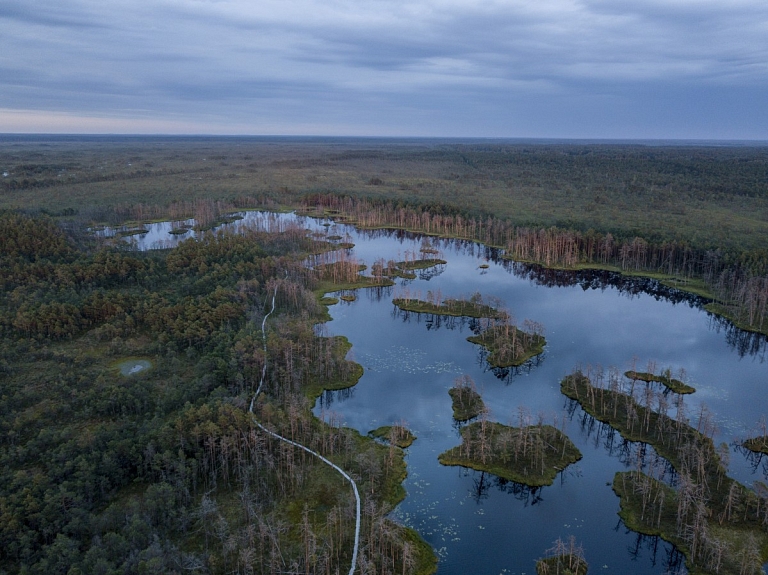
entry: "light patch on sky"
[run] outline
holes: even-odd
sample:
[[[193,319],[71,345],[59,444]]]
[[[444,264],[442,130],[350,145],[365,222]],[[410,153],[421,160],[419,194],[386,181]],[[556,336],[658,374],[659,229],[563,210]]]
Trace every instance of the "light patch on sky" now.
[[[0,8],[0,132],[74,132],[272,134],[620,138],[768,139],[768,4],[763,0],[544,0],[537,2],[518,0],[294,0],[98,0],[5,0]]]

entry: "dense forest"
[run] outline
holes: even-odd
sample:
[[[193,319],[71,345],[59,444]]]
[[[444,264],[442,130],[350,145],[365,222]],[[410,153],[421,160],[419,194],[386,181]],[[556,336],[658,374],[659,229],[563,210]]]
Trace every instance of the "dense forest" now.
[[[260,431],[256,422],[324,454],[356,478],[363,496],[363,537],[358,564],[364,571],[410,573],[426,570],[434,559],[416,535],[385,518],[402,495],[403,461],[399,448],[386,446],[311,415],[309,398],[325,387],[354,385],[361,371],[344,357],[349,345],[342,339],[317,337],[312,327],[325,313],[313,291],[326,279],[300,265],[304,256],[328,251],[330,245],[307,238],[303,229],[285,229],[280,233],[209,234],[198,240],[188,240],[174,250],[139,253],[70,238],[51,219],[8,212],[0,215],[2,286],[0,309],[2,394],[0,398],[0,571],[12,573],[211,573],[345,572],[351,559],[355,506],[346,483],[314,459]],[[266,362],[265,388],[254,408],[255,421],[246,406]],[[276,309],[262,335],[261,324],[269,294],[275,294]]]

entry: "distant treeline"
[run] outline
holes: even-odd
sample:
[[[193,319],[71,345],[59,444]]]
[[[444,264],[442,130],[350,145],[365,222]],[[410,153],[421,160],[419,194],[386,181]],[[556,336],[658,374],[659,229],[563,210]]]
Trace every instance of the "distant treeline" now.
[[[733,319],[753,329],[762,330],[767,326],[768,290],[768,249],[737,253],[696,248],[683,241],[650,242],[640,237],[620,237],[592,230],[584,232],[553,227],[545,228],[520,227],[493,216],[473,217],[458,213],[445,213],[445,208],[433,209],[429,206],[399,205],[395,203],[328,194],[305,197],[304,204],[319,214],[334,214],[365,228],[394,227],[443,236],[467,239],[503,248],[507,256],[515,260],[539,263],[549,267],[612,266],[624,272],[662,274],[676,280],[704,280],[712,298],[727,306]]]
[[[745,250],[704,249],[683,240],[652,241],[638,236],[624,236],[593,230],[584,231],[554,227],[518,226],[506,219],[492,216],[473,216],[455,207],[330,194],[310,194],[301,199],[302,208],[309,215],[328,216],[366,228],[399,228],[428,234],[466,239],[501,248],[510,259],[557,268],[597,267],[635,274],[657,274],[677,287],[692,290],[717,303],[713,311],[728,317],[744,328],[764,332],[768,327],[768,248]],[[233,210],[276,206],[274,200],[266,196],[243,196],[232,200],[197,200],[174,203],[166,207],[140,204],[115,206],[112,217],[120,220],[194,217],[206,225],[221,219]]]

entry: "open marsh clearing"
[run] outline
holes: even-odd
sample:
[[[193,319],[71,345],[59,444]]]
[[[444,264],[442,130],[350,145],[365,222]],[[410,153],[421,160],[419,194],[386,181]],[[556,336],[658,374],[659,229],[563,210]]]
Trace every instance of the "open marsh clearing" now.
[[[126,376],[134,375],[152,368],[152,364],[149,360],[143,359],[126,359],[128,360],[123,360],[117,363],[116,366],[119,370],[121,375]]]
[[[417,529],[441,557],[437,573],[535,573],[535,563],[558,538],[575,537],[594,573],[653,575],[684,571],[681,558],[668,543],[629,531],[618,518],[619,500],[611,488],[615,473],[645,467],[655,455],[652,448],[622,441],[617,432],[596,422],[560,393],[560,381],[577,367],[588,366],[643,371],[648,362],[685,370],[687,382],[697,390],[685,398],[686,412],[692,420],[704,404],[717,427],[714,442],[730,445],[729,475],[746,485],[767,480],[761,467],[754,468],[734,444],[754,435],[761,417],[768,413],[766,339],[730,328],[678,293],[667,292],[647,280],[623,280],[609,273],[549,273],[498,259],[498,253],[474,243],[431,239],[446,263],[438,274],[416,272],[416,279],[396,279],[396,286],[359,290],[357,300],[328,308],[333,320],[317,328],[327,334],[346,336],[352,345],[348,357],[362,364],[366,372],[353,389],[323,393],[315,409],[319,417],[335,411],[344,423],[364,434],[377,427],[404,422],[419,439],[407,451],[408,474],[405,484],[408,495],[394,513],[400,521]],[[584,457],[558,475],[553,485],[535,490],[482,472],[439,465],[437,455],[459,443],[459,425],[454,422],[448,390],[462,373],[472,376],[494,422],[515,426],[542,418],[564,430]],[[473,319],[404,314],[391,303],[398,290],[406,287],[415,292],[439,291],[447,298],[477,292],[500,299],[519,323],[528,318],[543,325],[547,343],[542,356],[521,368],[491,369],[483,348],[467,341],[477,323]],[[420,249],[421,237],[403,232],[366,231],[321,220],[301,219],[301,225],[324,234],[346,236],[355,246],[348,254],[369,267],[379,258],[398,261]],[[292,216],[247,215],[237,226],[259,217],[267,221],[296,219]]]

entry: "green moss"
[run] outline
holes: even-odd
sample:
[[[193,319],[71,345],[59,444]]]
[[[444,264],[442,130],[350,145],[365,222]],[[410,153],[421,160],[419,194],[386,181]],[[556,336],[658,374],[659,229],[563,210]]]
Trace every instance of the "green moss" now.
[[[742,446],[756,453],[768,454],[768,436],[762,436],[760,437],[750,438],[742,442]]]
[[[507,318],[506,312],[494,308],[488,305],[480,303],[476,303],[469,300],[447,299],[439,304],[416,299],[395,298],[392,303],[402,310],[411,312],[460,317],[487,318]]]
[[[129,230],[122,230],[117,232],[116,235],[123,237],[127,237],[146,234],[150,231],[146,229],[131,229]]]
[[[630,379],[648,382],[657,382],[662,384],[674,393],[683,394],[693,394],[696,390],[694,388],[677,379],[671,377],[669,369],[658,375],[646,372],[638,372],[630,370],[625,372],[625,376]]]
[[[414,560],[413,575],[432,575],[437,571],[438,565],[438,558],[431,546],[412,528],[405,527],[403,537],[404,541],[409,545],[412,551],[412,556]]]
[[[497,476],[533,487],[552,484],[556,475],[568,465],[581,459],[582,455],[570,439],[557,429],[548,425],[539,425],[516,428],[493,422],[481,422],[471,424],[461,429],[462,444],[439,455],[438,460],[441,464],[466,467],[481,471],[485,471]]]
[[[536,569],[537,575],[586,575],[588,568],[588,564],[582,559],[572,554],[563,554],[538,560],[536,564]]]
[[[621,498],[619,516],[629,529],[645,535],[656,536],[673,544],[686,558],[686,566],[691,575],[708,575],[712,574],[737,575],[762,572],[760,568],[768,556],[768,534],[755,525],[740,524],[729,521],[720,522],[714,517],[706,521],[706,528],[702,530],[696,543],[697,547],[695,558],[692,540],[679,535],[677,518],[679,501],[677,492],[666,484],[637,471],[615,473],[612,490]],[[720,547],[719,567],[711,551]]]
[[[513,326],[502,325],[490,327],[479,335],[467,337],[468,341],[482,346],[489,350],[488,363],[492,366],[502,368],[521,365],[532,358],[542,353],[546,344],[545,338],[540,335],[530,334]]]
[[[362,366],[355,362],[343,359],[352,346],[348,339],[344,336],[335,336],[329,339],[332,343],[332,353],[343,368],[341,373],[332,379],[324,377],[315,379],[303,388],[304,393],[307,398],[314,402],[324,391],[330,391],[347,389],[356,385],[363,374],[364,370]]]
[[[712,302],[704,306],[705,310],[711,313],[725,318],[732,322],[737,327],[741,330],[768,335],[768,325],[755,326],[741,319],[739,312],[738,307],[721,303]]]
[[[435,266],[447,264],[447,261],[437,258],[425,258],[423,259],[397,262],[396,266],[402,270],[415,270],[428,269]]]
[[[406,448],[413,444],[417,437],[409,430],[403,426],[399,425],[395,425],[393,426],[382,426],[373,430],[368,433],[369,436],[389,442],[394,441],[395,446],[402,448]]]
[[[468,375],[457,378],[453,387],[448,391],[452,399],[453,418],[461,422],[470,420],[478,416],[486,411],[484,403],[480,394],[476,391],[474,383]]]

